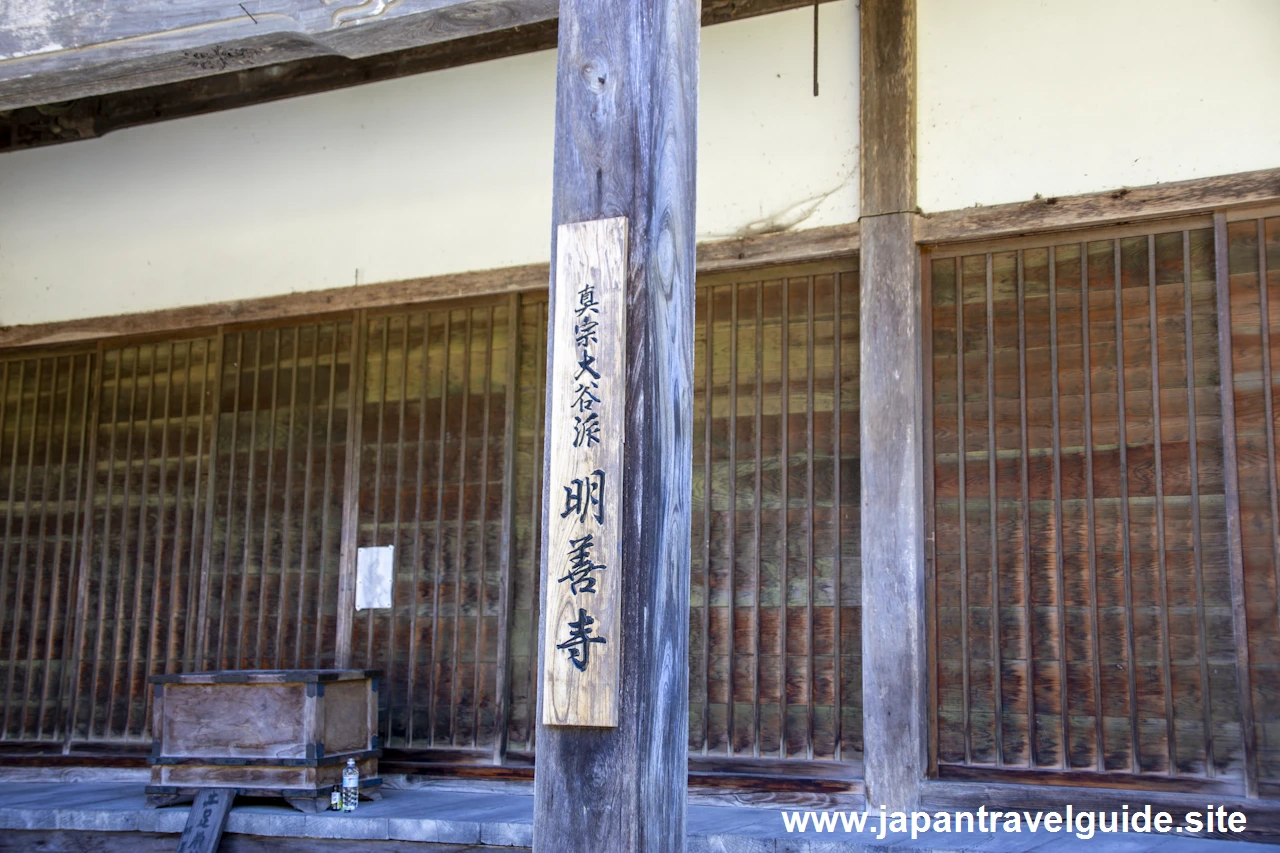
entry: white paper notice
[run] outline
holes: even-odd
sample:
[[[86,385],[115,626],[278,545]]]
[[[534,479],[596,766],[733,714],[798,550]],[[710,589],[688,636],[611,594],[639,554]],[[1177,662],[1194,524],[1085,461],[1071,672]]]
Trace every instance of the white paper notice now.
[[[394,555],[394,546],[359,548],[357,553],[356,610],[382,608],[390,608],[392,604],[391,595]]]

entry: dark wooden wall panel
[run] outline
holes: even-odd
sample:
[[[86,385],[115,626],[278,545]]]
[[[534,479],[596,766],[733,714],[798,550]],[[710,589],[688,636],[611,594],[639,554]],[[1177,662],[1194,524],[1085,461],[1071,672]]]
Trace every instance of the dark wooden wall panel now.
[[[200,609],[205,616],[195,669],[261,669],[332,666],[334,662],[339,552],[353,341],[352,322],[340,321],[232,331],[223,336],[208,551],[208,573]]]
[[[72,741],[144,741],[150,723],[148,675],[185,669],[197,631],[199,572],[207,478],[210,470],[209,444],[217,366],[217,343],[212,337],[187,340],[141,343],[105,350],[96,378],[95,466],[89,471],[91,538],[85,550],[75,612],[81,621],[75,655],[78,664],[72,681],[73,723],[66,735]]]
[[[79,555],[82,506],[82,477],[86,451],[94,355],[88,352],[0,360],[0,506],[0,644],[5,700],[0,739],[54,741],[63,738],[66,706],[69,699],[75,599],[75,571]]]
[[[690,750],[713,756],[859,760],[861,756],[860,585],[858,509],[858,282],[856,261],[838,265],[705,282],[697,291],[695,346],[693,522],[690,671]]]
[[[933,448],[935,699],[939,765],[1067,771],[1078,781],[1103,773],[1241,781],[1243,761],[1232,630],[1223,484],[1213,234],[1206,229],[992,251],[936,253],[930,261]]]
[[[414,747],[492,748],[496,734],[497,646],[502,568],[501,545],[508,352],[508,301],[490,300],[478,305],[376,317],[368,319],[360,469],[360,546],[392,545],[396,547],[392,608],[358,612],[355,622],[354,663],[385,672],[387,689],[381,691],[383,735],[388,745]]]
[[[1244,597],[1252,707],[1255,724],[1257,779],[1275,795],[1280,789],[1280,686],[1280,502],[1277,495],[1277,365],[1280,354],[1280,217],[1225,223],[1230,314]]]

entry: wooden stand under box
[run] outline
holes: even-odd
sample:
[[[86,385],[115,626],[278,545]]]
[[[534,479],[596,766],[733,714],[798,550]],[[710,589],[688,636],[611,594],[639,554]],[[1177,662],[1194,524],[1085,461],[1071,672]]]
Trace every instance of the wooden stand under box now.
[[[349,758],[354,758],[360,773],[362,797],[379,799],[377,672],[361,670],[285,670],[281,671],[231,671],[151,676],[154,687],[151,783],[146,789],[149,806],[167,805],[195,795],[204,788],[227,788],[246,796],[281,796],[302,811],[314,812],[328,808],[331,791],[341,786],[342,772]]]

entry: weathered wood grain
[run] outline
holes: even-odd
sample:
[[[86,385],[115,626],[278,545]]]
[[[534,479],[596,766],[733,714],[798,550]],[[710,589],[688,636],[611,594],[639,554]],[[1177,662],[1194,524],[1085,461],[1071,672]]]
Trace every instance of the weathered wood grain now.
[[[565,0],[561,7],[558,64],[553,224],[626,216],[629,236],[626,288],[626,397],[622,558],[622,662],[617,729],[538,727],[534,846],[543,851],[680,850],[684,844],[688,724],[688,626],[695,247],[694,214],[698,56],[698,4],[661,0]],[[573,296],[553,278],[550,292],[552,316],[557,302]],[[552,484],[545,482],[543,516],[549,516]]]
[[[868,802],[904,810],[915,809],[928,760],[928,705],[925,564],[923,441],[923,331],[920,295],[920,253],[914,238],[915,198],[916,8],[914,0],[865,0],[860,7],[861,109],[862,144],[860,324],[860,393],[862,620],[862,675],[865,778]]]
[[[188,819],[179,840],[177,849],[178,853],[213,853],[218,850],[221,839],[236,793],[234,789],[218,788],[211,788],[202,791],[196,796],[188,814]]]
[[[231,5],[212,7],[198,0],[144,3],[113,11],[110,3],[79,3],[72,9],[56,0],[30,0],[33,7],[22,18],[0,23],[0,109],[55,102],[203,76],[231,69],[248,68],[328,54],[353,59],[552,19],[557,9],[553,0],[406,0],[390,2],[267,0],[247,9]]]
[[[914,211],[916,192],[916,7],[914,0],[874,0],[860,5],[861,123],[860,157],[862,183],[860,217]]]
[[[229,59],[226,69],[200,69],[210,76],[199,76],[156,85],[134,80],[126,90],[68,100],[51,107],[44,103],[0,113],[0,152],[100,137],[115,130],[321,92],[554,48],[558,21],[551,19],[465,36],[454,33],[449,40],[353,59],[329,54],[277,62],[259,67],[237,67],[235,54],[209,56],[214,65]],[[810,5],[809,0],[708,0],[702,3],[702,25],[707,26]]]
[[[616,727],[619,676],[624,637],[620,622],[622,582],[622,495],[626,494],[623,466],[626,360],[625,278],[627,269],[627,220],[616,218],[564,224],[558,226],[556,280],[562,296],[555,301],[551,325],[548,407],[549,416],[547,555],[542,571],[545,588],[541,694],[543,725]]]
[[[861,269],[861,334],[860,437],[861,457],[862,669],[864,720],[864,759],[869,802],[900,810],[914,807],[926,764],[927,706],[923,507],[923,405],[921,395],[921,322],[918,302],[919,256],[914,246],[910,213],[864,218]]]
[[[916,238],[921,244],[936,244],[1049,232],[1169,218],[1280,202],[1280,168],[1276,168],[1138,187],[1129,187],[1074,196],[1037,199],[1009,204],[927,213],[917,221]]]

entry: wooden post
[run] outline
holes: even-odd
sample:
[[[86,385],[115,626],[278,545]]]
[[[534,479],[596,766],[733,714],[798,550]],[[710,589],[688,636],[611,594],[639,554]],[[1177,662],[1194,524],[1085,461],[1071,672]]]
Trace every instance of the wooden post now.
[[[687,678],[695,245],[694,218],[699,4],[667,0],[560,0],[552,257],[556,258],[556,229],[563,224],[625,217],[625,409],[622,434],[604,437],[609,442],[622,441],[621,564],[615,571],[621,595],[616,727],[545,725],[540,684],[535,785],[535,851],[680,851],[684,846],[687,773]],[[544,469],[541,601],[563,571],[549,575],[547,526],[552,512],[559,518],[567,484],[550,481],[550,466]],[[549,314],[553,336],[557,301],[577,298],[559,287],[553,263]],[[548,380],[547,449],[555,420],[570,416],[552,405],[552,382]],[[548,354],[558,352],[555,338],[548,341]],[[541,636],[547,636],[544,607]]]
[[[928,755],[927,636],[925,628],[923,350],[919,251],[914,240],[915,198],[915,0],[863,0],[860,8],[861,58],[861,335],[862,633],[865,775],[868,805],[907,811],[917,806]]]

